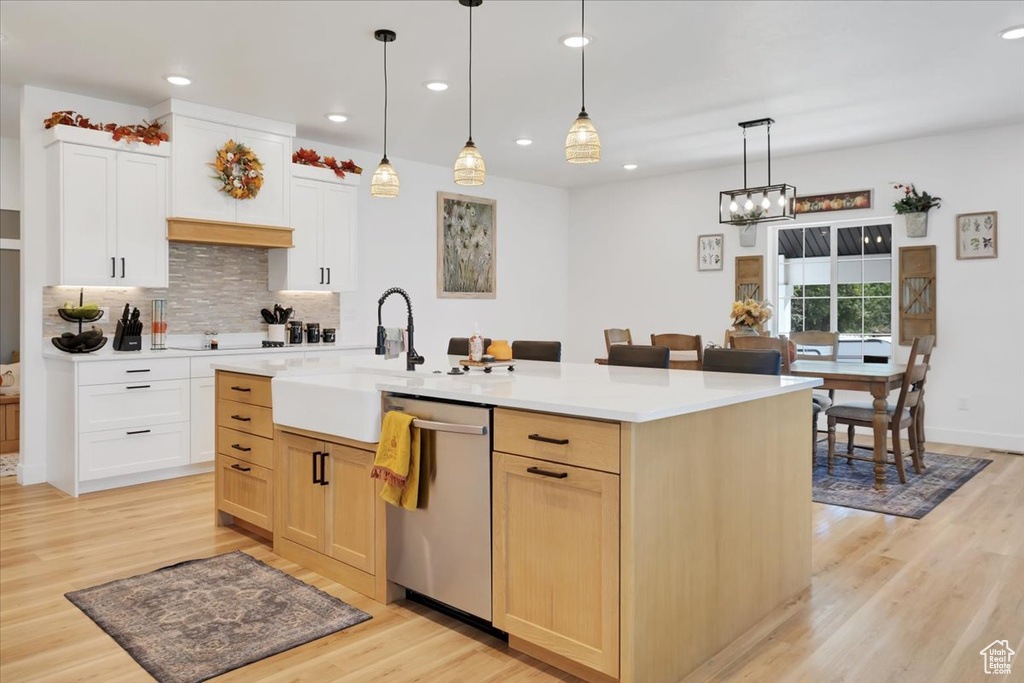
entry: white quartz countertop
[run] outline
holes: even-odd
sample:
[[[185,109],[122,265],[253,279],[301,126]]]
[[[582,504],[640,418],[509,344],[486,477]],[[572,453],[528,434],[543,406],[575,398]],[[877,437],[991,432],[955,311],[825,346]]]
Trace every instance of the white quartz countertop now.
[[[89,362],[119,360],[176,358],[187,357],[225,357],[258,354],[271,357],[275,355],[311,352],[364,350],[372,355],[373,345],[364,343],[307,344],[295,345],[273,348],[262,348],[257,345],[241,347],[222,346],[216,350],[192,348],[170,348],[163,350],[150,350],[148,339],[144,338],[142,351],[113,351],[111,338],[103,348],[91,353],[66,353],[53,346],[49,339],[45,339],[43,355],[45,358],[76,362]]]
[[[321,411],[330,400],[331,392],[375,391],[628,422],[645,422],[770,397],[820,386],[820,379],[606,366],[591,364],[518,361],[514,373],[499,367],[488,374],[478,370],[455,376],[433,372],[452,366],[443,360],[413,372],[404,371],[404,359],[388,361],[379,358],[353,357],[326,364],[306,361],[285,362],[278,371],[264,363],[259,373],[273,376],[275,415],[277,421],[279,388],[300,402],[303,395],[316,396]],[[253,373],[238,366],[223,364],[215,367]]]

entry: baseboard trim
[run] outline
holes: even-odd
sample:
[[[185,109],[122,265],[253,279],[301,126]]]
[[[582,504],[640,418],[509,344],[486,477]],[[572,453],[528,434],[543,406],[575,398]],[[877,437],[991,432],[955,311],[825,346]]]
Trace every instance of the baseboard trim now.
[[[37,484],[46,482],[46,469],[42,466],[26,466],[20,462],[17,466],[16,473],[18,483],[25,486]]]
[[[926,427],[926,434],[928,441],[938,443],[978,447],[1001,451],[1024,451],[1024,436],[1019,435],[1001,434],[961,430]]]

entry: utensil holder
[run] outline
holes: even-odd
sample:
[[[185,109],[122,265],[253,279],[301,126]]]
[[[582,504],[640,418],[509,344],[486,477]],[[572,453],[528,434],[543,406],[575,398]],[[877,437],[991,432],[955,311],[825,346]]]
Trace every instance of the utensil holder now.
[[[152,301],[152,318],[151,349],[156,350],[162,350],[166,349],[166,335],[167,331],[166,312],[166,299],[156,299]]]
[[[286,324],[268,324],[268,340],[272,342],[279,342],[284,343],[286,338]]]
[[[113,342],[113,349],[119,351],[141,351],[142,343],[141,338],[141,334],[126,334],[125,327],[121,321],[118,321]]]

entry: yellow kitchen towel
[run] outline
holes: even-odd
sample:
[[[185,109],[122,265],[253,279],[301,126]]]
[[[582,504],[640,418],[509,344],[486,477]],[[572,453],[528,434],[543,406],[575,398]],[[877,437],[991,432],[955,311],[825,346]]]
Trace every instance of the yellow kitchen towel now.
[[[381,495],[382,499],[391,504],[413,510],[417,507],[420,469],[420,430],[411,426],[415,416],[397,411],[392,411],[385,414],[371,478],[383,479],[384,485]]]

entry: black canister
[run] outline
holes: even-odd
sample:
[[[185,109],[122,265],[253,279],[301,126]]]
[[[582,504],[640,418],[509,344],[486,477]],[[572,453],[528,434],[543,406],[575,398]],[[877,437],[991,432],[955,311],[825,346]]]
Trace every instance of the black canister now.
[[[294,345],[303,343],[303,324],[301,320],[294,320],[289,322],[289,343]]]
[[[324,328],[322,338],[323,343],[335,343],[336,339],[336,328]]]
[[[306,340],[308,344],[320,343],[320,327],[319,323],[307,323],[306,328]]]

